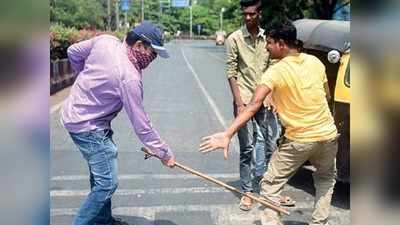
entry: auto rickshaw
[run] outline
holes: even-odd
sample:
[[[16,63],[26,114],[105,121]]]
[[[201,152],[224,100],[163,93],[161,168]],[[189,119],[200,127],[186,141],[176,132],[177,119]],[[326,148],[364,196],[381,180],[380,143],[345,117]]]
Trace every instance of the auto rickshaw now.
[[[316,56],[325,64],[330,92],[332,97],[329,103],[330,107],[335,119],[335,123],[339,132],[337,161],[338,181],[350,182],[350,103],[351,99],[350,92],[350,21],[326,20],[306,19],[294,20],[294,25],[296,26],[298,39],[303,42],[302,51]]]

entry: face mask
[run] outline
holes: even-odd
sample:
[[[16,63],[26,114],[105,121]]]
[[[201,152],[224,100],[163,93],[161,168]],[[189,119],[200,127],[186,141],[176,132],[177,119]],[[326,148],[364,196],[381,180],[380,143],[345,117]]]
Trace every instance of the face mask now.
[[[133,47],[127,46],[128,57],[129,59],[136,68],[137,69],[140,71],[146,68],[157,56],[157,54],[153,52],[150,54],[143,53],[136,49],[131,48]]]

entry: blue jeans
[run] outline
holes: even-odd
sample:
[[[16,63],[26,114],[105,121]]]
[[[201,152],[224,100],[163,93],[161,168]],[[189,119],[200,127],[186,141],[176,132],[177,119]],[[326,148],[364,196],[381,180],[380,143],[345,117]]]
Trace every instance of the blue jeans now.
[[[253,179],[262,177],[266,170],[273,151],[277,148],[277,141],[280,135],[281,127],[278,121],[276,114],[262,106],[252,119],[247,122],[243,127],[238,130],[238,135],[240,150],[240,184],[242,192],[253,192]],[[236,107],[234,107],[235,116],[237,115],[236,111]],[[254,174],[253,176],[252,169],[254,167]],[[259,185],[257,181],[255,185]]]
[[[73,225],[84,225],[101,224],[107,225],[112,224],[113,219],[111,212],[111,198],[118,185],[117,174],[117,149],[112,139],[113,131],[108,129],[106,130],[94,131],[78,133],[70,133],[71,138],[77,146],[89,167],[91,191],[81,206],[74,220]]]

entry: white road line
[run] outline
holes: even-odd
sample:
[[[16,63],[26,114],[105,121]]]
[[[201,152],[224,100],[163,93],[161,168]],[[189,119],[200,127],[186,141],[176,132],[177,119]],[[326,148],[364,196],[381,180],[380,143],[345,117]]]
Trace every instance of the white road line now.
[[[144,223],[140,225],[154,225],[155,219],[163,219],[161,218],[156,218],[156,214],[163,212],[172,213],[180,213],[203,212],[209,212],[213,224],[220,225],[236,225],[251,224],[243,222],[249,222],[259,220],[259,216],[260,210],[254,209],[248,212],[243,212],[239,210],[237,204],[219,204],[217,205],[168,205],[162,206],[140,207],[119,207],[113,208],[113,215],[122,216],[128,216],[133,217],[144,218],[147,220],[140,220]],[[60,208],[58,209],[51,209],[50,213],[52,217],[57,216],[71,216],[75,215],[78,209],[76,208]]]
[[[65,101],[66,100],[64,100],[60,102],[51,107],[50,112],[50,114],[52,114],[59,110]]]
[[[168,212],[172,213],[177,212],[182,212],[186,213],[191,212],[197,212],[201,211],[206,212],[210,212],[213,221],[220,221],[212,224],[219,224],[217,225],[228,224],[228,220],[237,220],[241,221],[258,220],[260,211],[255,206],[251,211],[247,212],[240,211],[237,204],[221,204],[213,205],[168,205],[162,206],[140,207],[119,207],[113,208],[113,215],[126,216],[132,216],[143,217],[149,220],[155,220],[155,214],[162,212]],[[76,208],[60,208],[58,209],[51,209],[51,216],[56,216],[75,215],[78,209]]]
[[[222,59],[222,58],[217,56],[214,54],[207,52],[208,54],[219,61],[223,63],[226,63],[226,61]]]
[[[200,80],[197,73],[195,71],[192,66],[189,62],[182,48],[181,50],[182,54],[185,61],[189,69],[192,73],[197,83],[204,95],[208,101],[211,107],[216,115],[218,120],[223,127],[224,128],[226,129],[227,127],[225,120],[226,121],[220,112],[220,111],[215,103],[215,102],[211,97]]]
[[[223,188],[210,183],[206,183],[207,186],[198,187],[168,188],[160,188],[138,189],[117,189],[113,196],[125,196],[142,195],[165,194],[183,194],[187,193],[192,194],[196,194],[219,193],[227,193],[232,192],[227,190]],[[75,190],[50,190],[50,197],[72,197],[87,196],[91,190],[86,189],[79,189]],[[299,192],[303,191],[288,185],[284,189],[284,193],[291,192],[289,193]],[[309,193],[304,193],[306,200],[312,202],[314,198]]]
[[[155,220],[163,218],[156,218],[156,213],[157,214],[162,212],[173,213],[187,213],[189,216],[191,212],[209,212],[213,223],[217,225],[228,225],[259,224],[260,217],[264,209],[256,206],[247,212],[244,212],[239,209],[237,204],[211,204],[209,205],[168,205],[160,206],[138,207],[119,207],[113,208],[113,214],[120,216],[129,216],[133,217],[144,218],[148,221],[142,225],[153,225]],[[350,210],[344,210],[333,207],[330,214],[331,218],[335,218],[335,223],[330,223],[335,225],[342,224],[349,224],[349,216]],[[57,216],[71,216],[75,215],[78,209],[76,208],[59,208],[57,209],[51,209],[50,214],[52,217]],[[289,211],[293,211],[312,207],[312,203],[310,206],[302,207],[288,208]],[[302,215],[295,216],[303,218],[298,220],[310,220],[309,215],[306,214]],[[284,222],[288,217],[283,217]],[[332,219],[331,222],[334,222]]]
[[[141,174],[135,175],[123,174],[118,176],[119,181],[120,180],[133,180],[154,179],[180,179],[184,180],[193,179],[201,179],[201,178],[194,176],[190,174]],[[90,176],[86,175],[65,175],[61,176],[55,176],[51,178],[51,181],[69,181],[88,180]],[[239,173],[229,173],[227,174],[207,174],[210,176],[217,179],[238,179],[239,177]]]
[[[169,188],[143,189],[120,189],[115,192],[112,196],[129,196],[133,195],[158,194],[181,194],[188,193],[192,194],[205,193],[217,193],[230,192],[230,191],[223,189],[219,187],[194,187],[190,188]],[[54,190],[50,192],[50,197],[68,197],[87,196],[90,190]]]

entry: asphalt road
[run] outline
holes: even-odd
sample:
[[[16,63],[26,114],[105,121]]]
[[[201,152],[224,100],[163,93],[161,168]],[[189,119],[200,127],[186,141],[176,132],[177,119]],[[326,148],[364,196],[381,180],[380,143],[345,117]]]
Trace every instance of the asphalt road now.
[[[174,151],[177,161],[237,187],[239,176],[239,156],[236,138],[231,147],[228,160],[224,160],[222,152],[215,152],[204,156],[197,151],[201,137],[222,130],[233,119],[231,94],[224,73],[225,47],[216,47],[212,41],[171,41],[167,46],[171,54],[171,59],[157,59],[144,74],[145,106],[154,126]],[[261,225],[259,214],[263,209],[257,205],[250,212],[244,212],[238,209],[239,197],[232,193],[178,169],[168,169],[155,159],[144,160],[144,156],[139,150],[141,146],[124,111],[113,121],[114,139],[118,147],[120,185],[113,198],[113,214],[127,221],[132,225]],[[51,225],[64,225],[71,224],[73,216],[89,190],[88,171],[85,162],[73,144],[65,129],[59,123],[59,107],[70,89],[66,89],[50,97],[51,110],[51,176],[50,180],[51,216]],[[297,202],[297,206],[289,209],[292,215],[283,217],[285,225],[305,225],[311,216],[313,204],[313,185],[310,169],[302,168],[285,188],[284,193],[294,198]],[[349,185],[340,184],[336,186],[331,213],[330,225],[350,225],[350,203]]]

